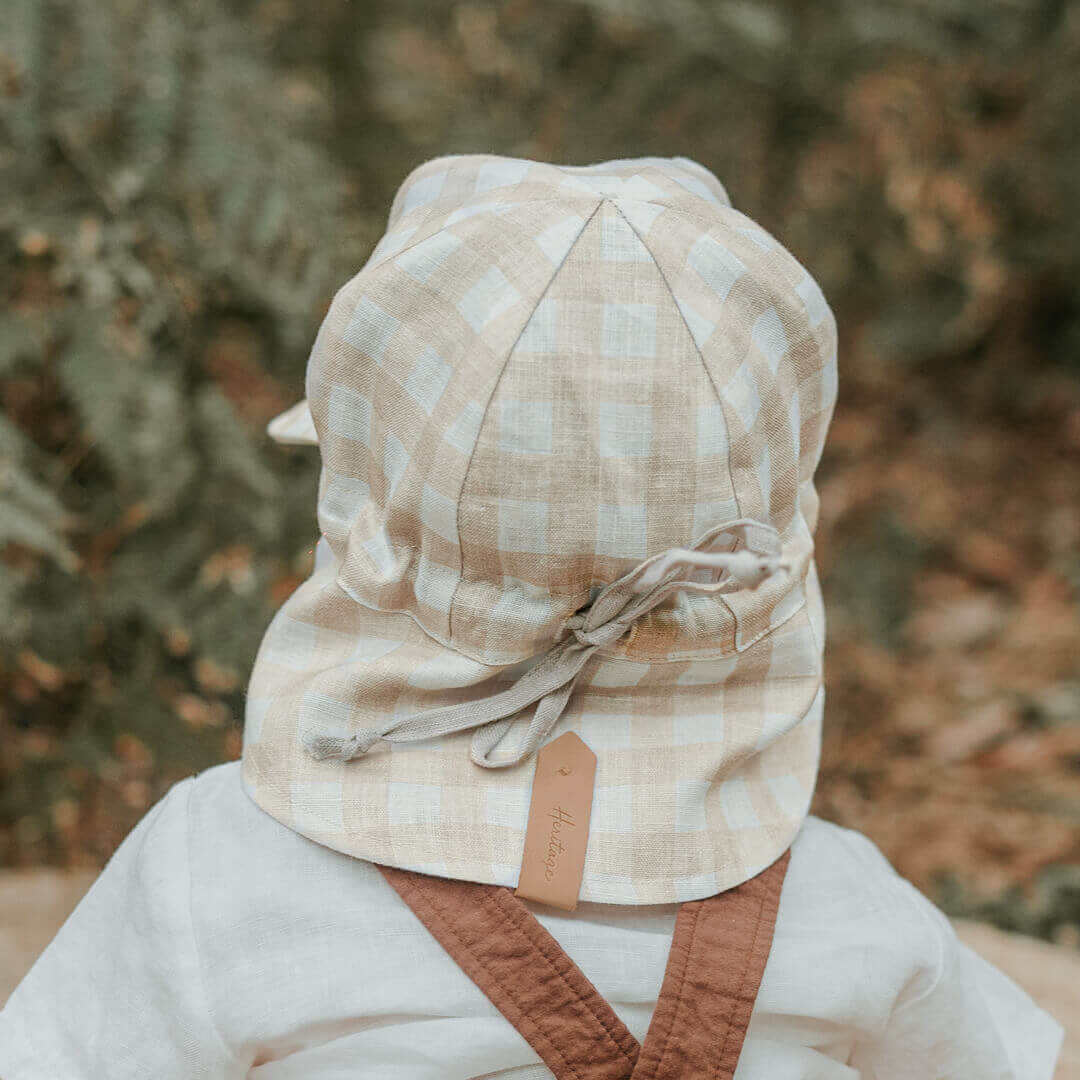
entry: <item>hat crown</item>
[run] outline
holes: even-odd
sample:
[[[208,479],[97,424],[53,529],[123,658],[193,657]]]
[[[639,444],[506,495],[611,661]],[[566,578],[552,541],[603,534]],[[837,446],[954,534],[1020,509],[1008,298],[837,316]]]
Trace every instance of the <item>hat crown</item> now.
[[[311,352],[306,386],[323,459],[318,514],[342,590],[367,608],[407,612],[435,639],[482,663],[509,664],[536,655],[597,589],[660,550],[689,544],[722,521],[749,516],[776,527],[799,562],[799,573],[745,594],[675,599],[649,613],[631,644],[619,643],[618,653],[647,659],[744,648],[799,605],[817,511],[813,475],[835,399],[835,323],[811,275],[774,238],[730,206],[722,184],[689,159],[640,158],[577,168],[488,155],[462,155],[428,161],[406,177],[393,201],[386,233],[362,270],[337,292]]]
[[[361,272],[338,292],[316,340],[308,370],[309,405],[279,419],[276,437],[319,444],[323,459],[315,569],[275,614],[260,646],[245,699],[244,778],[254,802],[286,826],[351,856],[443,876],[508,885],[517,881],[534,772],[528,751],[562,729],[576,732],[599,758],[580,899],[611,903],[680,903],[733,887],[768,866],[786,848],[808,812],[820,752],[824,610],[811,554],[818,505],[812,479],[835,397],[835,331],[831,313],[809,275],[773,238],[731,207],[716,177],[686,159],[641,158],[578,168],[471,154],[437,159],[414,169],[395,196],[386,234]]]

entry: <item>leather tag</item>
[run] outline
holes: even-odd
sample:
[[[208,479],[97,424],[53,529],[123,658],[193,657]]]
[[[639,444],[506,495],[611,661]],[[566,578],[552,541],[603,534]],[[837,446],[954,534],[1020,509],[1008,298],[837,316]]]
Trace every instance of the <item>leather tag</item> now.
[[[582,880],[593,796],[597,757],[576,733],[568,731],[538,750],[520,873],[515,895],[571,911],[576,909]]]

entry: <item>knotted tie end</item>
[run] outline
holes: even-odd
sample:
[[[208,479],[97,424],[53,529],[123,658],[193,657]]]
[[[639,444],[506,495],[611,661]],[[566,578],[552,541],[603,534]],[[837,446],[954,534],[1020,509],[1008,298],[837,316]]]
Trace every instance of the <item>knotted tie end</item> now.
[[[747,549],[730,552],[703,552],[688,548],[677,548],[670,551],[646,568],[640,575],[634,585],[634,592],[646,592],[662,581],[671,570],[679,566],[691,566],[695,568],[724,570],[740,587],[754,589],[768,577],[779,570],[790,570],[790,563],[772,554],[766,554]]]
[[[373,729],[363,729],[353,735],[344,737],[334,736],[316,731],[306,731],[302,737],[303,745],[312,758],[319,760],[334,760],[349,761],[366,753],[381,737],[380,733]]]

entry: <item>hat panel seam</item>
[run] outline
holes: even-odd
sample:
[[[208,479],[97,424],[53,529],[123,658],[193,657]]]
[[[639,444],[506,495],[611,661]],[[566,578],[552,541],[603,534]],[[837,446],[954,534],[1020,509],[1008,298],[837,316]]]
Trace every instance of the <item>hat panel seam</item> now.
[[[455,530],[458,538],[459,572],[448,607],[447,621],[449,641],[454,640],[454,610],[465,574],[465,562],[461,531],[460,513],[463,493],[466,487],[489,410],[510,360],[533,317],[586,230],[604,204],[605,199],[601,197],[595,204],[550,276],[523,322],[519,332],[503,357],[499,371],[492,384],[469,456],[462,474],[455,506]]]
[[[616,200],[610,196],[602,196],[594,203],[592,212],[584,222],[551,275],[525,320],[514,342],[509,348],[502,360],[502,365],[490,392],[484,411],[486,417],[508,363],[517,344],[538,307],[556,279],[590,223],[606,202],[610,203],[642,246],[663,282],[669,296],[687,332],[718,401],[724,409],[725,426],[728,422],[724,399],[717,389],[716,381],[703,356],[702,351],[692,333],[680,308],[669,279],[652,249],[618,206]],[[432,633],[413,612],[401,608],[385,609],[363,605],[374,611],[393,611],[410,615],[414,622],[430,637],[439,644],[477,662],[496,667],[504,661],[493,661],[489,655],[471,653],[463,649],[455,640],[453,629],[454,611],[464,579],[464,556],[461,545],[460,520],[461,493],[468,481],[479,440],[473,442],[469,459],[463,471],[456,509],[455,529],[458,538],[459,576],[454,588],[447,620],[449,632],[445,641]],[[740,643],[733,649],[708,654],[685,650],[667,655],[667,660],[674,663],[677,657],[689,657],[704,658],[708,656],[729,656],[748,648],[763,636],[782,623],[805,604],[805,596],[796,608],[791,611],[779,622],[766,625],[748,641]],[[398,548],[412,557],[422,553],[422,547],[408,544],[397,544]],[[377,276],[382,267],[402,253],[396,251],[370,269]],[[527,200],[528,204],[548,203],[577,202],[576,199],[553,198],[548,200]],[[689,222],[697,224],[694,217],[677,208],[663,204],[667,210],[680,215]],[[718,597],[735,622],[739,621],[737,615],[724,598]],[[675,618],[676,632],[686,635],[687,629],[683,621]],[[728,472],[731,473],[731,435],[726,440],[728,448]],[[365,270],[359,273],[339,291],[344,292],[348,286],[366,274]],[[604,654],[612,658],[634,659],[633,655],[616,657],[612,654]],[[344,589],[355,602],[359,602],[351,590]],[[662,662],[664,658],[650,657],[648,662]],[[425,236],[407,247],[424,242]],[[739,506],[739,495],[734,491],[736,505]],[[525,653],[521,659],[533,654]],[[643,202],[652,200],[633,200]]]
[[[753,228],[767,235],[776,244],[771,253],[787,263],[789,269],[798,270],[813,279],[813,275],[778,238],[731,204],[717,208],[717,215],[728,212],[736,215]],[[823,368],[828,365],[830,359],[825,350],[813,323],[805,299],[792,289],[784,293],[785,299],[797,302],[802,310],[811,337],[814,341]],[[693,212],[689,206],[670,206],[663,204],[671,212],[682,216],[711,236],[720,222]],[[835,329],[835,316],[826,299],[826,305],[832,325]],[[761,270],[760,256],[750,252],[749,257],[758,263],[756,270]],[[649,202],[655,201],[628,198],[624,201]],[[656,259],[647,244],[642,240],[650,255]]]
[[[387,262],[395,259],[444,230],[451,229],[454,223],[444,222],[424,235],[410,241],[399,249],[386,252],[383,256],[375,261],[370,260],[349,279],[344,283],[343,288],[352,281],[364,274],[382,268]],[[549,197],[519,200],[516,205],[527,206],[556,203],[566,203],[575,200],[590,206],[594,198],[582,193],[578,197],[572,196]],[[417,207],[415,212],[423,210],[425,215],[417,225],[417,230],[421,229],[428,219],[437,220],[440,215],[433,213],[429,207]],[[454,210],[471,205],[472,199],[455,206]],[[441,216],[444,218],[454,211],[449,210]]]
[[[726,402],[717,385],[714,376],[688,323],[669,279],[656,256],[639,231],[629,220],[618,205],[614,201],[613,206],[627,226],[632,231],[647,254],[664,284],[674,309],[685,328],[690,341],[720,405],[725,427],[725,441],[728,476],[732,478],[732,491],[735,501],[737,518],[744,516],[739,493],[734,484],[731,457],[731,441]],[[732,620],[736,620],[736,614],[721,594],[717,599],[730,613]],[[684,634],[685,627],[679,626]]]
[[[599,656],[606,660],[621,661],[632,663],[659,663],[694,662],[728,658],[741,655],[763,639],[784,627],[806,608],[805,589],[803,597],[799,603],[776,622],[767,626],[755,636],[741,646],[736,645],[716,652],[683,651],[678,653],[669,653],[662,657],[646,657],[632,652],[632,646],[618,653],[608,653],[599,648],[594,655]],[[812,634],[816,646],[816,636]],[[605,648],[614,648],[618,646],[608,646]]]
[[[712,371],[683,313],[672,285],[660,261],[639,231],[615,203],[615,209],[634,233],[654,264],[670,295],[674,306],[685,326],[690,339],[714,390],[721,408],[727,430],[728,473],[733,482],[732,488],[738,510],[742,515],[742,508],[739,491],[734,482],[735,474],[732,463],[732,443],[728,418],[730,404],[718,388]],[[723,595],[716,599],[728,610],[735,624],[735,647],[732,653],[742,653],[806,605],[805,589],[802,589],[802,598],[797,606],[777,623],[768,622],[748,641],[739,641],[739,627],[745,621]],[[806,326],[814,343],[822,369],[828,365],[829,359],[812,324],[805,300],[791,289],[800,304]],[[680,208],[669,208],[672,213],[681,214],[689,223],[702,228],[706,235],[712,235],[716,225],[716,221],[706,224]],[[776,247],[772,253],[780,255],[786,262],[793,263],[805,274],[810,274],[780,242],[776,240]],[[763,277],[760,257],[751,253],[747,261],[755,280],[760,283]],[[725,208],[744,218],[740,211],[729,206]],[[772,300],[771,290],[765,289],[765,295]],[[760,229],[754,222],[746,218],[749,223]]]
[[[704,661],[729,658],[745,651],[766,636],[783,627],[805,609],[806,599],[804,594],[803,600],[780,620],[765,629],[741,648],[734,647],[707,652],[701,651],[684,651],[656,657],[644,657],[629,650],[622,650],[618,652],[605,652],[604,649],[616,649],[617,645],[607,646],[597,649],[594,654],[608,660],[638,663],[659,664]],[[358,597],[344,584],[336,580],[319,587],[322,592],[336,587],[353,602],[374,614],[407,616],[436,645],[457,655],[488,667],[499,669],[509,667],[538,655],[534,652],[526,652],[510,661],[496,661],[487,656],[475,654],[466,650],[457,643],[443,640],[422,624],[411,610],[400,608],[379,608]]]
[[[439,226],[397,251],[390,252],[376,263],[367,265],[340,288],[335,295],[335,302],[347,309],[361,295],[393,279],[395,263],[402,254],[446,230],[446,226]],[[453,631],[454,601],[461,583],[464,566],[459,522],[461,493],[467,480],[476,446],[475,441],[467,460],[461,467],[456,499],[454,527],[457,553],[456,568],[457,579],[443,619],[447,635],[445,640],[432,632],[416,613],[399,608],[387,609],[365,604],[370,610],[389,610],[406,613],[434,640],[447,648],[454,639]],[[512,236],[521,236],[525,226],[520,219],[533,206],[577,206],[583,213],[586,206],[592,207],[578,233],[583,231],[603,200],[593,195],[576,199],[556,198],[523,202],[515,208],[508,222]],[[507,362],[536,308],[535,304],[529,308],[513,341],[499,361],[495,352],[489,349],[494,360],[489,369],[495,378],[483,410],[481,425]],[[425,553],[424,545],[395,537],[394,551],[409,558],[410,565]],[[538,293],[537,305],[544,296],[565,262],[565,257],[552,270]],[[455,646],[457,652],[479,662],[491,664],[491,660],[464,652]],[[467,244],[477,229],[466,226],[461,237]],[[344,591],[355,601],[360,602],[352,589],[345,587]],[[570,253],[577,241],[576,235],[566,253]],[[430,417],[423,427],[430,430]]]
[[[646,264],[650,296],[668,334],[689,333],[706,374],[703,379],[685,342],[666,350],[680,385],[693,389],[674,399],[691,408],[712,402],[701,421],[712,435],[702,443],[696,475],[656,488],[660,505],[672,505],[679,513],[722,489],[724,504],[701,503],[694,526],[737,506],[759,510],[753,461],[767,445],[771,456],[757,467],[763,492],[777,486],[777,508],[787,508],[791,463],[786,433],[773,426],[786,415],[797,456],[796,507],[810,517],[812,482],[835,396],[835,320],[808,271],[776,239],[733,208],[721,183],[697,183],[709,170],[691,158],[642,158],[567,167],[492,154],[449,154],[417,164],[401,186],[392,214],[407,208],[385,250],[341,289],[353,296],[367,282],[380,292],[398,289],[393,264],[402,253],[416,265],[426,242],[449,247],[459,237],[470,247],[482,242],[489,263],[503,269],[521,294],[515,306],[474,339],[455,322],[432,318],[434,300],[415,307],[432,343],[447,342],[443,358],[457,368],[457,387],[428,427],[421,415],[403,410],[398,421],[408,430],[426,427],[417,467],[432,476],[440,502],[418,487],[405,489],[398,503],[419,516],[421,493],[437,526],[395,527],[393,545],[411,563],[434,543],[428,556],[457,569],[418,591],[415,607],[410,579],[387,591],[370,588],[363,573],[351,580],[362,601],[348,591],[349,578],[327,582],[323,576],[296,609],[312,624],[294,634],[278,632],[257,688],[263,694],[250,710],[252,745],[246,749],[250,799],[305,839],[355,857],[474,881],[501,882],[513,869],[524,815],[510,812],[516,773],[479,785],[468,761],[452,762],[439,754],[469,742],[455,735],[453,745],[401,745],[364,768],[311,766],[296,740],[314,705],[352,726],[413,703],[411,670],[422,660],[434,665],[426,673],[432,690],[461,667],[476,667],[471,699],[498,688],[514,660],[498,651],[509,643],[529,655],[541,652],[556,620],[549,618],[577,597],[571,589],[591,559],[590,523],[581,519],[593,497],[571,497],[567,532],[552,531],[544,545],[541,519],[523,518],[525,542],[507,544],[492,511],[478,514],[473,491],[551,501],[575,490],[576,470],[564,482],[555,473],[546,495],[545,459],[500,456],[500,433],[507,452],[545,446],[521,413],[511,410],[501,427],[501,400],[546,398],[571,380],[545,378],[544,368],[524,367],[521,393],[512,356],[544,296],[557,299],[577,276],[563,268],[568,258],[575,268],[599,230],[593,218],[617,218],[602,205],[610,201],[621,219],[633,219],[622,246],[636,258],[650,258],[663,285]],[[586,711],[611,746],[628,748],[609,757],[611,790],[604,812],[650,800],[645,835],[614,828],[590,859],[581,899],[629,905],[692,900],[744,881],[785,836],[789,845],[804,826],[819,762],[822,709],[820,597],[814,577],[792,573],[759,594],[740,586],[717,608],[653,609],[641,622],[663,615],[649,630],[597,648],[592,658],[602,673],[594,689],[584,679],[577,693],[577,718],[569,727],[584,732]],[[749,738],[761,724],[760,709],[773,717],[761,733],[774,735],[752,758],[737,754],[732,777],[748,787],[732,788],[731,800],[693,796],[693,818],[656,806],[647,748],[657,738],[652,726],[642,730],[645,754],[630,754],[638,749],[636,718],[653,719],[660,698],[674,698],[658,710],[686,723],[674,726],[670,750],[674,782],[692,775],[694,783],[726,774],[725,744],[737,750],[745,740],[717,738],[725,732],[711,723],[714,711],[728,713]],[[699,235],[709,235],[740,256],[746,251],[743,287],[729,304],[707,276],[699,280],[687,251]],[[395,829],[394,798],[410,799],[395,783],[440,787],[441,820],[422,812],[404,830]],[[757,413],[742,408],[731,370],[768,382],[772,365],[784,361],[779,390],[769,392],[774,399],[755,425]],[[762,301],[780,318],[794,352],[782,356],[783,338],[766,336],[768,368],[739,329],[757,319]],[[358,641],[351,655],[359,664],[331,681],[312,681],[353,646],[333,636],[367,634],[411,646],[394,658]],[[567,323],[564,358],[590,363],[591,323]],[[743,606],[766,617],[748,628],[750,641],[738,643],[725,613]],[[744,482],[732,493],[718,439],[726,432],[751,429],[743,444],[726,447],[728,477],[733,458]],[[669,846],[644,847],[645,838],[673,820],[686,826]],[[450,304],[465,287],[451,264],[442,290]],[[467,404],[469,423],[456,424],[442,460],[439,439]],[[630,517],[618,527],[640,547],[644,528]],[[495,299],[486,286],[477,291],[477,309],[491,310]],[[581,287],[611,300],[605,276]],[[326,701],[298,697],[302,686],[326,688]],[[552,222],[561,223],[538,252],[536,238]],[[501,550],[540,551],[517,563]],[[621,474],[638,488],[631,462],[624,457]],[[493,574],[501,565],[525,579],[522,583]],[[417,708],[431,700],[427,685],[414,693]],[[499,632],[504,615],[525,634]],[[799,441],[819,451],[799,462]],[[681,318],[672,319],[664,293],[674,300]],[[547,578],[563,581],[562,604]],[[681,645],[721,647],[720,651],[687,651]],[[426,603],[447,613],[432,622]],[[806,373],[807,383],[789,381],[788,375]],[[489,610],[501,594],[507,609]],[[653,395],[665,384],[661,366]],[[342,508],[358,506],[358,490]],[[639,421],[619,419],[635,433]],[[692,453],[679,468],[693,470]],[[693,446],[693,428],[680,434]]]
[[[725,402],[694,335],[682,311],[668,277],[655,254],[635,227],[613,200],[612,205],[637,238],[642,247],[646,252],[664,284],[676,312],[684,327],[717,398],[717,403],[723,406]],[[725,410],[724,417],[728,472],[731,476],[731,434]],[[743,514],[738,491],[733,486],[737,515],[742,518]]]
[[[568,189],[557,195],[514,199],[517,205],[528,206],[552,203],[568,204],[579,202],[589,205],[598,197],[600,202],[620,200],[658,206],[671,212],[681,214],[693,223],[700,224],[708,218],[700,218],[690,211],[689,200],[705,202],[719,210],[732,210],[739,213],[731,204],[715,204],[685,189],[675,192],[664,192],[665,200],[637,198],[633,196],[593,194]],[[474,204],[476,195],[439,214],[431,205],[421,206],[407,212],[398,218],[390,232],[394,231],[410,214],[423,212],[415,227],[418,231],[440,217],[445,218],[458,210]],[[410,241],[400,249],[390,251],[374,262],[370,260],[350,279],[345,284],[366,272],[380,267],[446,228],[451,228],[445,221],[424,235]],[[484,192],[485,196],[500,189],[494,188]],[[505,185],[511,189],[519,185]]]

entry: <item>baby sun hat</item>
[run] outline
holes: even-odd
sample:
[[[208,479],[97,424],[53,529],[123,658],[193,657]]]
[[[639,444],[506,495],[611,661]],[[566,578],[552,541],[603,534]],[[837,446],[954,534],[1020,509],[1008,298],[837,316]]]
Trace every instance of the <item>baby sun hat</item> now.
[[[336,850],[382,864],[474,882],[514,886],[519,875],[537,748],[566,731],[576,732],[598,757],[580,900],[626,904],[682,902],[711,895],[753,877],[787,850],[807,813],[819,764],[824,613],[812,553],[819,503],[812,480],[837,395],[834,316],[811,276],[775,238],[734,208],[714,174],[687,158],[644,157],[574,167],[482,154],[438,157],[411,171],[394,197],[386,231],[364,267],[337,292],[311,349],[305,399],[269,426],[280,441],[318,444],[322,462],[314,571],[275,614],[258,651],[247,693],[242,767],[246,790],[259,806],[293,830]]]

